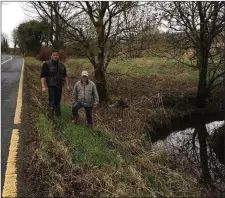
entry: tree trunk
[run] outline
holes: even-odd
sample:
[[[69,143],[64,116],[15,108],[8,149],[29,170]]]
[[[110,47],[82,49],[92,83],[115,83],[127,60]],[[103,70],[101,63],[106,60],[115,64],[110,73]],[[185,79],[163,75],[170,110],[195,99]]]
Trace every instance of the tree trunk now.
[[[201,46],[201,48],[199,52],[197,49],[197,64],[199,64],[199,69],[200,67],[199,73],[199,77],[198,88],[196,100],[196,106],[199,108],[204,108],[206,106],[207,88],[207,75],[208,57],[208,51],[206,46]]]
[[[106,70],[105,65],[105,49],[104,51],[105,28],[103,24],[103,20],[106,8],[106,5],[109,3],[102,2],[102,8],[99,14],[98,22],[96,24],[96,28],[98,40],[97,39],[98,51],[97,63],[95,69],[95,74],[96,84],[99,96],[100,102],[106,102],[109,100],[106,82],[105,73]]]
[[[206,68],[202,68],[199,73],[199,79],[198,88],[196,100],[196,106],[199,108],[204,108],[206,105],[206,94],[207,96],[206,91],[207,93],[206,84],[206,80],[207,70]]]
[[[206,127],[204,123],[203,123],[198,126],[196,126],[195,130],[196,130],[198,134],[198,138],[200,147],[200,159],[202,171],[202,176],[204,184],[205,183],[210,183],[211,179],[211,178],[208,165],[208,160],[207,145],[206,141],[207,135],[207,131]]]
[[[102,70],[103,66],[99,64],[97,64],[97,66],[95,70],[95,72],[96,86],[98,91],[99,97],[100,102],[107,102],[109,100],[107,88],[105,74],[104,70],[103,69]]]
[[[13,54],[16,54],[16,44],[14,42],[14,47]]]
[[[60,32],[59,25],[59,17],[55,12],[54,16],[55,20],[55,25],[54,38],[53,47],[57,49],[59,49],[61,47],[59,43],[59,36]],[[58,4],[58,3],[57,1],[54,5],[55,9],[58,11],[59,11]]]
[[[53,36],[53,18],[52,20],[53,14],[53,7],[51,7],[50,14],[51,17],[50,22],[50,28],[49,37],[50,43],[52,46],[52,48],[54,44],[53,41],[54,41]]]

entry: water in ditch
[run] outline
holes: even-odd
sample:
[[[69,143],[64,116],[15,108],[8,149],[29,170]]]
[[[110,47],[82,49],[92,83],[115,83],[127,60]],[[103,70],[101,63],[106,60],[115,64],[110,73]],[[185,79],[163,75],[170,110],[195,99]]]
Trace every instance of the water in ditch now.
[[[193,127],[189,127],[185,129],[172,131],[168,136],[161,139],[155,139],[153,146],[156,147],[163,146],[166,150],[169,156],[171,163],[171,168],[178,169],[190,173],[193,177],[193,179],[201,183],[208,182],[212,185],[216,192],[216,194],[225,195],[225,170],[224,161],[221,160],[221,156],[220,154],[224,155],[225,151],[221,149],[221,153],[215,153],[212,147],[210,146],[214,132],[225,124],[225,121],[215,121],[210,123],[198,122],[194,122]],[[168,134],[168,131],[164,132]],[[162,130],[159,131],[162,133]]]

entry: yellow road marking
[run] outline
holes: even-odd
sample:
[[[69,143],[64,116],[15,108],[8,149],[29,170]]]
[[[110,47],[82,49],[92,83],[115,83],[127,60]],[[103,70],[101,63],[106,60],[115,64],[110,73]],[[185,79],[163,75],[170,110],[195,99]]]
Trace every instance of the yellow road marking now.
[[[23,81],[24,65],[24,59],[23,62],[21,73],[19,85],[19,87],[17,101],[16,111],[15,113],[14,124],[17,124],[21,123],[20,116],[21,118],[22,103],[22,95]]]
[[[6,167],[5,180],[3,188],[2,197],[17,197],[17,171],[16,167],[17,159],[18,146],[19,142],[19,129],[13,129],[10,143],[9,152],[7,163]],[[18,92],[16,109],[15,113],[14,124],[19,124],[21,123],[21,119],[22,99],[23,79],[24,65],[24,58],[22,66],[20,79]]]
[[[5,181],[4,183],[2,197],[17,197],[17,176],[16,163],[17,151],[18,147],[19,137],[18,129],[13,129],[12,134],[10,145],[9,153],[9,157],[8,157],[6,170],[5,177]]]

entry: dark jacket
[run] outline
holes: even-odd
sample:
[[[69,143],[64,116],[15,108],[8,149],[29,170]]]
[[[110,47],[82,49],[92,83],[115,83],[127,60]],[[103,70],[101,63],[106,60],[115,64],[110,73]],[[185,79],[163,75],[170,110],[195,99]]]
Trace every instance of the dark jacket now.
[[[66,69],[63,63],[59,61],[58,62],[51,60],[52,61],[45,62],[42,67],[42,71],[40,76],[41,78],[45,77],[48,86],[56,86],[61,87],[63,86],[65,81],[65,77],[67,77],[67,74]]]

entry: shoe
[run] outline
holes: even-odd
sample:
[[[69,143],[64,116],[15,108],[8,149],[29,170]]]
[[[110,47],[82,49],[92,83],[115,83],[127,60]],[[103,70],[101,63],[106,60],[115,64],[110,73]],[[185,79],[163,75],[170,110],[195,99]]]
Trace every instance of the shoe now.
[[[93,124],[87,124],[85,125],[89,128],[92,128],[93,126]]]
[[[78,122],[79,116],[74,116],[73,114],[72,118],[72,122],[75,124],[79,123]]]
[[[60,117],[61,115],[61,110],[60,106],[56,106],[55,109],[55,113],[56,117]]]
[[[53,107],[49,107],[48,112],[48,116],[49,120],[52,120],[53,122],[54,118],[54,108]]]

